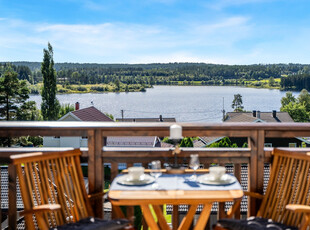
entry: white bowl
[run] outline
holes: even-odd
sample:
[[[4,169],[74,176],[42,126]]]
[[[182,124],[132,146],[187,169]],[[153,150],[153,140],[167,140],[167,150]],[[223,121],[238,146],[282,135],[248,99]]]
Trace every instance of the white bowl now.
[[[214,181],[218,181],[222,179],[221,178],[226,172],[226,168],[222,166],[213,166],[215,167],[211,167],[210,166],[209,171],[211,178],[215,179],[214,180]]]
[[[144,169],[146,168],[142,167],[129,167],[128,170],[128,174],[129,176],[133,181],[140,180],[142,175],[144,175]]]

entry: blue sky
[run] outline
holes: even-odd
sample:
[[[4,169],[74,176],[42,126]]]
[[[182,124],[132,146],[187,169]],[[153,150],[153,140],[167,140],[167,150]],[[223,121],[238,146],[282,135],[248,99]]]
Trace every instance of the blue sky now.
[[[54,49],[54,62],[107,63],[202,62],[209,63],[232,64],[285,63],[310,63],[310,0],[140,0],[26,0],[0,0],[0,61],[42,61],[43,53],[43,48],[47,47],[47,42],[51,43]]]

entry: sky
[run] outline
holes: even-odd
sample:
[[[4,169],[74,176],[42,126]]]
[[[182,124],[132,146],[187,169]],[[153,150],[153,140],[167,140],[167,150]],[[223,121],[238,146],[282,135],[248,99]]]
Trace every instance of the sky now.
[[[0,0],[0,62],[23,61],[34,61],[41,62],[43,57],[43,50],[49,41],[54,48],[54,62],[93,63],[158,63],[181,62],[199,62],[219,64],[254,64],[295,63],[310,64],[310,0],[304,0],[26,0]]]

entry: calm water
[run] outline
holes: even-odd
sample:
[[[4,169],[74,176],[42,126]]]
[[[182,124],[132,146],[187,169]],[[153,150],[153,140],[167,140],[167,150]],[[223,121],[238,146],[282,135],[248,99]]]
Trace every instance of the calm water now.
[[[91,107],[91,103],[100,110],[111,114],[116,118],[120,118],[122,108],[124,111],[124,117],[158,117],[163,114],[163,117],[175,117],[178,122],[221,122],[223,105],[223,97],[224,99],[224,107],[227,112],[232,111],[231,104],[235,94],[242,94],[244,109],[248,111],[257,110],[265,112],[275,110],[279,111],[281,104],[281,98],[286,95],[284,91],[265,89],[261,89],[224,86],[157,86],[144,92],[123,93],[83,94],[77,94],[57,95],[58,100],[62,103],[68,103],[73,104],[80,101],[80,108]],[[36,101],[38,105],[41,103],[41,96],[37,95],[31,95],[30,100]]]

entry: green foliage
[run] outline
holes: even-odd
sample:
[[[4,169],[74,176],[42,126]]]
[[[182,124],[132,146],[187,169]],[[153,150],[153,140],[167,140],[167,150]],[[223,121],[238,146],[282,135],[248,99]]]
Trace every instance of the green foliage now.
[[[173,145],[174,143],[174,141],[170,139],[168,138],[170,137],[166,137],[162,139],[162,142],[168,143]]]
[[[59,119],[68,113],[75,110],[75,108],[73,104],[68,103],[66,104],[61,104],[60,107],[58,119]]]
[[[290,113],[289,114],[295,122],[309,122],[310,120],[310,96],[307,90],[303,89],[297,99],[293,96],[291,92],[287,92],[285,98],[284,96],[281,100],[282,107],[281,105],[280,111],[286,112]]]
[[[292,89],[295,90],[300,90],[305,89],[310,90],[310,74],[308,73],[304,73],[300,74],[296,74],[281,78],[281,87],[286,90]]]
[[[285,106],[280,109],[281,111],[288,112],[291,117],[292,117],[295,122],[309,122],[309,113],[306,108],[304,104],[296,103],[294,103],[290,102],[289,104]]]
[[[269,87],[270,85],[271,87],[275,85],[275,81],[273,77],[270,77],[268,83],[269,83]]]
[[[39,147],[43,145],[43,137],[39,136],[25,136],[21,137],[16,140],[16,144],[18,144],[23,147]]]
[[[113,115],[106,112],[107,113],[103,113],[111,119],[114,120],[114,116]]]
[[[242,96],[240,94],[236,94],[235,93],[234,98],[232,102],[232,107],[234,110],[234,112],[242,112],[244,107],[243,107],[242,103],[243,105]]]
[[[116,78],[114,82],[115,86],[115,90],[117,91],[120,91],[120,81],[117,77],[117,80]]]
[[[230,139],[227,137],[225,137],[220,140],[221,141],[215,142],[205,147],[212,148],[225,147],[229,148],[228,147],[236,148],[238,147],[236,143],[232,143]]]
[[[242,146],[242,148],[248,148],[248,144],[249,143],[245,142],[244,143]]]
[[[182,147],[193,147],[193,141],[191,137],[186,137],[184,138],[183,138],[179,146]]]
[[[5,71],[3,75],[0,79],[0,119],[4,119],[8,121],[17,119],[17,115],[21,107],[25,106],[26,101],[29,97],[29,91],[26,84],[26,81],[22,80],[18,80],[18,75],[9,65]]]
[[[75,89],[78,91],[84,92],[87,91],[87,88],[83,86],[79,86]]]
[[[24,103],[23,103],[17,111],[17,120],[22,121],[35,121],[42,120],[42,117],[39,110],[38,110],[36,106],[36,102],[32,101],[28,101]]]
[[[41,109],[42,115],[44,120],[58,120],[60,106],[59,102],[56,97],[57,88],[56,81],[56,72],[54,68],[53,51],[53,49],[50,43],[48,43],[48,49],[44,49],[43,51],[44,55],[43,57],[43,61],[41,65],[41,70],[43,78],[42,101],[41,105]]]

